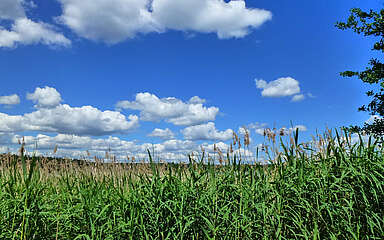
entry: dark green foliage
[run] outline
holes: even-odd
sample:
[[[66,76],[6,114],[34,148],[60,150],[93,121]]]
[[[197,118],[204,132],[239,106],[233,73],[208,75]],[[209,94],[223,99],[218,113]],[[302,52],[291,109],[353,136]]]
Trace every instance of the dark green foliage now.
[[[347,22],[340,22],[335,25],[341,30],[352,29],[356,34],[361,34],[367,37],[374,37],[377,39],[371,50],[378,51],[382,54],[384,51],[384,8],[379,13],[372,10],[368,12],[363,11],[358,8],[353,8]],[[372,101],[367,105],[360,106],[358,110],[368,112],[372,115],[378,115],[382,117],[384,116],[384,65],[379,59],[371,59],[366,70],[360,72],[352,71],[346,71],[341,73],[341,76],[348,77],[357,77],[362,81],[369,84],[373,84],[378,87],[378,91],[371,90],[366,93],[367,96],[372,98]],[[371,124],[365,123],[363,127],[356,126],[351,128],[354,132],[364,132],[373,134],[377,137],[381,137],[384,136],[384,121],[378,119]]]
[[[271,165],[227,165],[219,166],[192,162],[188,165],[150,163],[143,172],[143,165],[135,165],[128,169],[121,165],[101,166],[83,164],[75,167],[58,168],[56,172],[48,173],[44,164],[37,158],[24,160],[20,163],[0,161],[0,239],[191,239],[384,239],[384,149],[370,138],[368,143],[352,143],[350,138],[337,134],[336,138],[326,135],[311,146],[292,141],[292,146],[283,146],[285,153],[278,154]]]

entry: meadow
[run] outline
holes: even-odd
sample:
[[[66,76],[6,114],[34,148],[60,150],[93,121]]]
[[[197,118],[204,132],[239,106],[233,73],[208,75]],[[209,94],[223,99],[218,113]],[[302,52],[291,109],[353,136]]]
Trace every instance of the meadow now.
[[[270,159],[269,164],[245,163],[243,157],[237,152],[219,153],[219,159],[214,159],[203,152],[190,156],[187,164],[163,163],[154,160],[149,150],[147,163],[104,163],[100,161],[75,161],[3,154],[0,163],[0,239],[210,239],[384,239],[384,149],[380,142],[371,137],[364,141],[361,135],[356,143],[347,131],[327,131],[323,134],[315,136],[310,143],[298,143],[298,131],[288,137],[268,136],[271,144],[265,146],[261,152]],[[246,146],[246,140],[234,139],[234,147]]]

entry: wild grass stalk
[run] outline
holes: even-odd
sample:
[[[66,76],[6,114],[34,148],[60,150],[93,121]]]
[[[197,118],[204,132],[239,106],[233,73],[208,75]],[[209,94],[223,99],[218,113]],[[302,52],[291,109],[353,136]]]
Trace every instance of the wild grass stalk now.
[[[361,137],[355,144],[347,132],[327,132],[323,135],[317,135],[311,143],[299,143],[297,130],[290,137],[289,142],[271,138],[273,147],[269,148],[271,164],[242,164],[242,157],[234,152],[221,156],[227,164],[216,164],[210,160],[204,162],[205,152],[189,157],[189,164],[159,163],[154,161],[152,153],[148,150],[148,163],[127,163],[77,162],[37,157],[3,155],[0,162],[0,239],[384,239],[384,170],[383,147],[371,137],[365,143]]]

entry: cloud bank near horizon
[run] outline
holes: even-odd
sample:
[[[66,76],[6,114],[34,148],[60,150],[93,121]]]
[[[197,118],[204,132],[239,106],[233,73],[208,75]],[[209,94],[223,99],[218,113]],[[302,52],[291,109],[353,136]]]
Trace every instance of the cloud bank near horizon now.
[[[198,96],[194,96],[185,101],[172,97],[160,98],[150,93],[137,93],[133,101],[119,101],[117,105],[120,111],[112,110],[102,110],[89,105],[77,107],[64,104],[61,93],[53,87],[36,87],[33,92],[26,93],[26,99],[33,103],[34,111],[18,115],[12,115],[0,112],[0,144],[9,147],[12,151],[17,152],[17,145],[23,138],[28,149],[34,149],[37,145],[40,152],[51,154],[56,145],[60,148],[60,155],[75,158],[84,157],[85,151],[90,151],[95,156],[100,156],[111,148],[118,159],[124,159],[128,155],[145,157],[147,148],[153,150],[164,158],[176,160],[186,159],[188,153],[201,150],[202,148],[214,153],[214,145],[225,151],[230,147],[226,142],[232,139],[234,130],[230,128],[223,130],[217,129],[215,122],[219,109],[215,107],[204,106],[206,100]],[[145,135],[142,139],[125,140],[120,137],[134,135],[140,128],[140,121],[150,122],[153,126],[153,130]],[[268,124],[253,123],[246,126],[253,134],[262,135]],[[20,103],[20,97],[16,94],[0,97],[3,104],[16,104]],[[156,143],[150,143],[146,137],[157,138],[162,141]],[[163,121],[170,126],[164,129],[156,126]],[[296,126],[302,131],[306,131],[306,127],[302,125]],[[245,130],[241,127],[238,132],[240,136]],[[135,115],[132,111],[139,111],[139,116]],[[9,150],[4,147],[0,149],[4,152]],[[124,111],[130,111],[127,116]],[[179,139],[177,132],[181,134]],[[293,129],[286,129],[287,132]]]

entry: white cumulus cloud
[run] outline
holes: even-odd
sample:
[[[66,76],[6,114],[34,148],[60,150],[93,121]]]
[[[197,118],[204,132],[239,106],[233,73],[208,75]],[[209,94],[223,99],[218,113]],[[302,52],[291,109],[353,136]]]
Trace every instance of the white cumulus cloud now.
[[[202,104],[206,102],[206,100],[201,98],[197,96],[193,96],[195,97],[191,97],[188,102],[192,104],[197,104],[201,103]]]
[[[158,137],[165,140],[172,139],[176,136],[174,134],[169,128],[163,129],[156,128],[147,136],[154,137]]]
[[[216,0],[181,0],[177,1],[171,0],[153,0],[152,3],[153,18],[165,28],[183,31],[192,31],[206,33],[216,33],[219,38],[243,37],[249,33],[252,28],[256,28],[272,18],[272,15],[270,11],[259,9],[250,9],[246,7],[245,1],[241,0],[232,1]]]
[[[301,101],[305,99],[305,95],[303,94],[297,94],[299,95],[295,95],[293,96],[291,101],[294,102],[296,102]]]
[[[36,107],[39,108],[50,108],[58,106],[62,100],[61,98],[61,94],[54,88],[46,86],[47,87],[41,88],[37,87],[34,92],[35,93],[28,93],[27,95],[27,99],[37,103]]]
[[[14,135],[11,133],[1,133],[0,131],[0,145],[4,146],[8,146],[8,148],[11,143],[12,145],[12,139]],[[1,154],[1,150],[0,152]]]
[[[0,113],[0,133],[9,132],[36,131],[49,132],[67,134],[85,135],[96,136],[107,135],[115,133],[121,133],[130,131],[138,127],[139,123],[139,118],[135,115],[129,115],[127,120],[126,116],[116,111],[102,111],[91,106],[73,107],[66,104],[60,104],[61,100],[61,94],[54,88],[47,87],[43,88],[36,88],[35,92],[27,94],[27,98],[34,101],[38,110],[22,115],[9,115],[4,113]]]
[[[72,42],[62,34],[56,32],[52,26],[48,24],[39,22],[35,22],[29,19],[25,18],[18,18],[12,25],[11,30],[7,30],[0,26],[0,47],[6,47],[10,48],[14,47],[18,44],[28,45],[31,44],[37,44],[39,43],[47,45],[69,46]]]
[[[136,141],[129,141],[116,137],[110,136],[106,138],[102,138],[64,134],[58,134],[55,136],[50,136],[43,134],[38,134],[34,136],[24,136],[16,134],[4,133],[0,133],[0,143],[5,144],[9,147],[12,152],[17,152],[18,142],[24,140],[28,152],[37,151],[46,156],[53,155],[53,150],[56,145],[58,150],[55,156],[60,156],[78,158],[82,159],[86,158],[91,159],[95,156],[105,158],[108,151],[110,156],[116,156],[116,160],[125,161],[129,157],[135,157],[137,161],[144,159],[148,160],[148,155],[147,150],[150,150],[154,160],[164,160],[187,161],[187,155],[193,151],[197,151],[199,148],[193,141],[185,140],[177,140],[175,139],[156,144],[146,143],[139,143]]]
[[[156,95],[148,93],[138,93],[136,96],[135,101],[121,101],[116,104],[117,109],[125,109],[140,110],[140,119],[144,121],[159,121],[164,119],[171,124],[185,126],[194,125],[214,120],[219,111],[219,109],[215,107],[205,107],[200,103],[186,103],[174,97],[162,98],[158,98]]]
[[[119,42],[132,37],[139,33],[146,33],[159,31],[148,9],[148,0],[77,0],[59,0],[62,6],[63,13],[58,19],[80,36],[88,39],[104,41],[111,44]]]
[[[23,0],[1,0],[0,3],[0,19],[7,19],[12,20],[17,18],[21,18],[25,17],[25,14],[23,6],[22,7]]]
[[[269,126],[265,123],[251,123],[253,124],[249,124],[248,127],[250,129],[254,129],[255,133],[260,134],[258,135],[263,135],[267,133],[274,133],[277,135],[281,134],[282,132],[285,136],[286,135],[290,134],[297,129],[301,132],[302,131],[307,131],[307,127],[304,125],[296,125],[292,127],[288,128],[287,127],[275,128],[272,129],[268,127]]]
[[[74,107],[65,104],[50,108],[41,108],[36,111],[22,115],[8,115],[0,112],[0,132],[11,132],[34,131],[50,132],[68,134],[85,135],[98,136],[130,131],[138,127],[139,121],[137,116],[133,115],[128,116],[128,119],[120,113],[115,111],[101,111],[98,109],[91,106]]]
[[[297,125],[292,128],[289,129],[291,129],[295,131],[296,131],[297,128],[299,131],[307,131],[307,127],[303,125]]]
[[[64,133],[70,133],[80,135],[92,135],[96,136],[101,135],[106,135],[131,130],[137,127],[138,123],[138,116],[130,115],[127,120],[125,116],[118,112],[114,111],[101,111],[98,109],[91,106],[74,107],[64,104],[51,109],[40,109],[37,111],[24,115],[24,117],[31,126],[35,126],[41,131]]]
[[[7,105],[15,105],[20,103],[20,99],[18,95],[16,94],[12,94],[14,95],[4,96],[0,96],[0,104]]]
[[[148,161],[148,155],[147,150],[150,150],[152,157],[155,161],[160,160],[180,162],[188,162],[188,154],[194,153],[195,160],[200,159],[202,151],[203,151],[218,160],[217,148],[224,154],[230,149],[229,145],[223,142],[209,143],[205,142],[199,145],[190,140],[184,140],[174,139],[155,144],[147,143],[140,143],[137,141],[129,141],[116,137],[110,136],[106,138],[102,138],[86,136],[81,136],[69,134],[58,134],[54,136],[50,136],[43,134],[29,135],[25,136],[16,134],[6,133],[0,133],[0,143],[8,147],[0,148],[0,153],[10,151],[16,154],[19,147],[18,142],[24,139],[26,151],[31,154],[32,152],[46,156],[55,156],[93,160],[94,156],[101,158],[108,161],[107,156],[113,156],[119,161],[130,161],[134,156],[136,161],[144,160]],[[233,149],[235,154],[240,154],[247,157],[242,160],[245,160],[253,154],[247,150],[241,149]],[[52,152],[57,145],[57,152]],[[204,161],[208,160],[206,154]]]
[[[11,48],[15,47],[19,44],[25,45],[34,44],[43,44],[51,46],[67,46],[71,45],[71,41],[65,37],[62,33],[58,33],[52,25],[46,23],[33,21],[26,16],[24,7],[29,6],[34,6],[33,2],[29,2],[21,0],[0,0],[0,20],[3,19],[13,21],[9,30],[0,25],[0,47],[4,47]]]
[[[262,89],[261,95],[264,97],[280,97],[291,96],[300,93],[301,89],[300,91],[299,81],[296,80],[290,77],[283,77],[285,78],[280,78],[276,80],[272,81],[268,83],[264,80],[260,80],[256,79],[255,81],[257,89]]]
[[[231,146],[223,142],[217,142],[215,143],[210,144],[206,143],[202,144],[201,148],[210,153],[213,153],[217,151],[216,149],[218,149],[224,153],[230,148],[230,147]]]
[[[14,116],[3,113],[0,113],[0,132],[15,132],[27,130],[33,130],[25,121],[25,119],[20,115],[16,115]]]
[[[103,41],[111,44],[123,41],[126,39],[135,37],[137,34],[153,32],[161,33],[168,29],[172,30],[187,31],[206,33],[216,33],[219,38],[243,37],[251,32],[252,29],[257,28],[272,18],[271,12],[266,10],[253,8],[247,8],[244,0],[234,0],[230,1],[218,0],[109,0],[58,0],[61,4],[63,12],[58,19],[80,36],[89,39],[99,41]]]
[[[187,140],[171,139],[173,140],[168,140],[162,143],[162,144],[164,147],[164,151],[174,151],[183,152],[188,154],[189,151],[191,151],[196,148],[196,144],[192,141]]]
[[[215,126],[214,122],[210,122],[208,123],[199,125],[191,126],[186,128],[181,131],[184,136],[185,139],[192,140],[208,140],[221,141],[225,141],[231,139],[233,135],[233,130],[229,129],[228,129],[224,131],[218,131]]]
[[[266,123],[262,123],[256,122],[257,123],[252,123],[247,126],[249,129],[253,129],[255,132],[256,133],[260,135],[263,135],[265,130],[266,129],[268,125]]]

